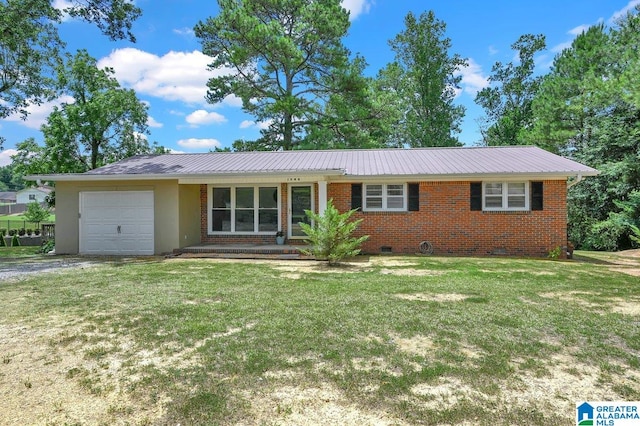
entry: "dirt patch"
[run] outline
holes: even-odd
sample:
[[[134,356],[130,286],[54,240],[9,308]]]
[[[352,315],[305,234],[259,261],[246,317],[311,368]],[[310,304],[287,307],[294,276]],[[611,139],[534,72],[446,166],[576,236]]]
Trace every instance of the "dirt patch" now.
[[[60,349],[48,343],[61,330],[53,327],[44,331],[22,326],[9,327],[0,325],[0,353],[3,357],[0,363],[2,413],[0,423],[20,425],[27,424],[98,424],[118,422],[136,424],[151,423],[163,415],[163,404],[167,402],[167,397],[161,397],[156,404],[144,405],[136,405],[117,380],[113,380],[99,392],[91,388],[90,382],[83,385],[72,377],[74,373],[107,371],[111,369],[118,370],[119,366],[115,363],[100,367],[85,359],[81,353]]]
[[[415,293],[411,294],[397,294],[393,296],[406,300],[415,301],[442,302],[457,302],[462,301],[470,297],[470,296],[462,294],[452,293]]]
[[[606,298],[606,304],[600,303],[594,303],[587,301],[579,296],[598,296],[600,293],[579,291],[570,291],[568,292],[551,292],[538,294],[542,297],[547,298],[561,300],[568,302],[574,303],[587,308],[596,308],[609,307],[614,312],[615,312],[627,315],[640,316],[640,297],[618,298]]]
[[[611,267],[613,268],[608,268],[612,271],[622,273],[633,276],[637,276],[640,277],[640,268],[617,267]]]
[[[307,387],[300,385],[287,385],[275,386],[267,390],[249,390],[244,392],[244,397],[251,402],[252,424],[297,425],[326,425],[331,426],[336,425],[354,426],[366,425],[375,426],[406,425],[406,423],[381,411],[370,410],[366,412],[354,404],[337,389],[328,383],[322,383],[317,386]]]
[[[443,275],[447,271],[435,270],[429,270],[409,268],[391,269],[384,268],[380,270],[381,274],[385,275],[408,276],[438,276]]]
[[[600,307],[600,304],[590,302],[580,297],[581,296],[596,296],[599,294],[594,292],[576,291],[569,291],[567,292],[554,292],[540,293],[539,296],[545,298],[565,301],[566,302],[574,303],[587,308],[596,308]]]
[[[414,355],[427,356],[436,351],[436,345],[430,337],[418,335],[410,338],[403,338],[399,336],[394,336],[393,339],[399,351]]]
[[[610,299],[613,304],[612,311],[623,314],[628,315],[636,316],[640,316],[640,297],[633,297],[628,299],[616,298]]]
[[[453,377],[441,377],[436,384],[419,383],[411,388],[411,392],[416,395],[428,398],[425,404],[427,408],[434,409],[448,409],[454,406],[460,401],[464,399],[471,399],[477,401],[488,400],[487,396],[465,384],[460,379]]]
[[[570,355],[564,353],[551,356],[545,363],[545,374],[540,375],[528,370],[523,370],[513,376],[514,380],[510,380],[503,390],[501,397],[505,403],[523,406],[536,406],[558,412],[569,412],[575,408],[575,402],[585,400],[603,401],[615,399],[615,394],[607,384],[600,381],[600,372],[599,368],[581,363]]]

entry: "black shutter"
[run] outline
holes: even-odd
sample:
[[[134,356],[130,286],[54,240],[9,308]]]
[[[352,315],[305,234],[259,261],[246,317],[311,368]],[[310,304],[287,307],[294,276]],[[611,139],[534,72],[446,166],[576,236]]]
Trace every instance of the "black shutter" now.
[[[482,211],[482,182],[470,182],[470,211]]]
[[[543,210],[543,182],[531,182],[531,211],[538,211]]]
[[[362,184],[352,184],[351,187],[351,209],[361,209],[362,207]]]
[[[408,211],[419,211],[419,207],[420,203],[419,198],[419,183],[408,183]]]

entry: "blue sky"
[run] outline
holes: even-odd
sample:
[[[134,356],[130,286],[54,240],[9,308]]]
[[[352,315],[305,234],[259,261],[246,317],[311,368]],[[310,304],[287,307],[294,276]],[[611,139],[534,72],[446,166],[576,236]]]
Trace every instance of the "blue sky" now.
[[[177,152],[205,152],[217,146],[226,147],[239,138],[250,140],[258,137],[261,123],[255,123],[252,117],[242,111],[238,100],[232,97],[217,105],[206,104],[206,81],[215,74],[206,67],[212,60],[201,53],[201,46],[192,29],[196,23],[218,13],[217,2],[210,0],[135,0],[144,13],[133,28],[138,43],[110,41],[96,29],[81,22],[67,19],[59,28],[69,50],[85,49],[98,60],[98,65],[113,67],[121,86],[135,89],[140,99],[149,105],[149,139]],[[404,29],[404,18],[409,11],[417,15],[430,10],[447,25],[446,34],[452,41],[451,53],[457,53],[469,60],[469,66],[462,71],[462,87],[455,101],[467,109],[460,140],[467,145],[474,145],[480,138],[478,123],[484,112],[473,102],[477,91],[486,86],[491,68],[496,61],[508,62],[513,60],[515,53],[509,46],[525,33],[544,34],[547,38],[547,50],[536,57],[537,72],[545,73],[556,55],[584,29],[599,22],[611,24],[616,17],[638,4],[640,0],[538,0],[534,2],[510,0],[343,0],[343,6],[351,11],[351,27],[344,42],[351,52],[363,55],[369,64],[366,73],[373,76],[394,58],[387,42]],[[41,127],[54,105],[71,100],[64,96],[56,101],[30,109],[31,114],[26,122],[14,116],[0,121],[0,134],[5,137],[4,151],[0,151],[0,166],[9,163],[16,144],[31,136],[42,142]],[[65,0],[55,0],[56,5],[64,5]]]

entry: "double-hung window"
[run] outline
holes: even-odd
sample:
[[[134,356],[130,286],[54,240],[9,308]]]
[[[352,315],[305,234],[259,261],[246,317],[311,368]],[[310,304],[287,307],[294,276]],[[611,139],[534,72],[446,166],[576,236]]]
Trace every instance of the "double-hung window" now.
[[[364,187],[364,202],[363,211],[403,211],[407,209],[407,192],[405,184],[366,184]]]
[[[529,185],[525,182],[485,182],[483,186],[483,210],[492,211],[521,211],[529,209]]]
[[[274,232],[279,229],[278,224],[279,213],[278,204],[278,186],[231,186],[227,187],[211,187],[211,210],[210,231],[215,233],[219,232],[230,233],[251,233]]]

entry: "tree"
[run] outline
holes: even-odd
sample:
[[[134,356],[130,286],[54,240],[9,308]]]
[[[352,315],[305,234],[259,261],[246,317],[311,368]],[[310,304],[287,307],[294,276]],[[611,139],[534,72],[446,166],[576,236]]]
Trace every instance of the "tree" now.
[[[15,171],[15,166],[12,164],[8,164],[8,165],[0,167],[0,191],[17,191],[25,187],[25,183],[19,175]]]
[[[541,34],[537,35],[527,34],[522,36],[510,47],[518,52],[519,64],[504,64],[497,61],[492,68],[492,75],[488,78],[492,85],[483,89],[477,94],[475,102],[484,108],[487,116],[485,126],[481,127],[484,145],[517,145],[522,143],[523,133],[531,127],[532,121],[532,102],[540,84],[541,77],[534,77],[534,56],[537,52],[546,49],[545,36]]]
[[[139,101],[133,90],[123,89],[113,76],[114,70],[107,68],[97,69],[95,59],[90,57],[86,51],[81,50],[73,57],[69,57],[66,66],[58,69],[57,82],[59,89],[74,97],[74,102],[55,107],[42,128],[45,139],[45,147],[40,147],[31,139],[17,145],[18,153],[13,159],[17,169],[24,174],[35,173],[59,173],[82,172],[141,153],[149,153],[152,149],[144,136],[147,132],[147,107]]]
[[[342,7],[339,0],[218,0],[220,14],[196,25],[195,32],[202,43],[204,53],[212,57],[211,70],[229,70],[233,72],[209,79],[207,100],[216,104],[232,93],[242,99],[244,110],[255,116],[257,121],[271,121],[270,127],[262,132],[263,138],[278,149],[291,149],[303,137],[305,129],[309,124],[318,124],[326,120],[322,115],[322,108],[332,94],[352,90],[343,77],[349,66],[348,51],[341,42],[349,26],[348,12]]]
[[[601,24],[591,27],[575,38],[571,46],[556,56],[550,72],[544,79],[532,104],[533,126],[526,140],[540,144],[599,170],[600,174],[570,188],[568,196],[569,238],[578,248],[615,249],[631,247],[632,225],[638,225],[637,218],[640,211],[640,164],[637,159],[640,148],[640,106],[633,101],[640,90],[630,77],[640,64],[637,50],[640,45],[640,18],[637,9],[624,16],[612,29]]]
[[[388,43],[395,53],[395,61],[382,70],[378,77],[382,82],[381,86],[397,96],[395,103],[396,108],[400,109],[401,116],[395,127],[396,133],[393,139],[396,145],[416,147],[433,146],[456,146],[461,145],[454,135],[460,132],[461,121],[466,111],[462,105],[454,106],[454,101],[461,76],[455,74],[460,68],[467,65],[467,60],[456,54],[450,57],[451,40],[445,36],[446,24],[436,18],[433,10],[422,14],[417,18],[410,12],[405,18],[405,30]]]
[[[50,212],[48,209],[42,207],[38,202],[32,202],[27,205],[27,209],[24,214],[25,220],[29,222],[35,223],[38,228],[40,223],[41,222],[47,220],[49,216]]]
[[[0,2],[0,82],[0,120],[16,112],[26,119],[27,107],[31,104],[39,104],[55,96],[52,79],[46,76],[53,71],[63,45],[59,37],[55,24],[60,21],[61,13],[50,5],[48,1],[34,0],[8,0]]]
[[[320,119],[308,125],[308,132],[304,140],[300,143],[300,147],[306,149],[341,149],[364,148],[381,148],[387,145],[395,121],[396,111],[395,106],[386,93],[378,89],[378,84],[375,79],[363,77],[363,73],[366,63],[362,58],[357,58],[345,69],[336,71],[332,77],[338,90],[331,94],[319,113]]]
[[[313,255],[320,260],[328,260],[330,265],[336,265],[344,258],[359,255],[361,244],[368,239],[368,236],[354,237],[352,235],[363,220],[350,220],[357,209],[349,210],[341,214],[335,207],[332,200],[329,200],[326,207],[325,212],[321,215],[308,210],[304,211],[314,226],[301,222],[300,225],[303,231],[308,236],[308,242],[312,247],[311,249],[302,251],[306,254]]]
[[[132,22],[140,16],[141,10],[128,0],[73,0],[65,10],[56,9],[50,0],[0,0],[0,68],[0,120],[16,112],[26,119],[28,106],[33,104],[37,105],[56,96],[52,77],[52,71],[60,61],[60,52],[65,46],[59,36],[57,26],[60,22],[64,13],[80,18],[97,26],[112,40],[127,38],[132,41],[136,41],[131,31]],[[0,138],[0,149],[3,142]]]

